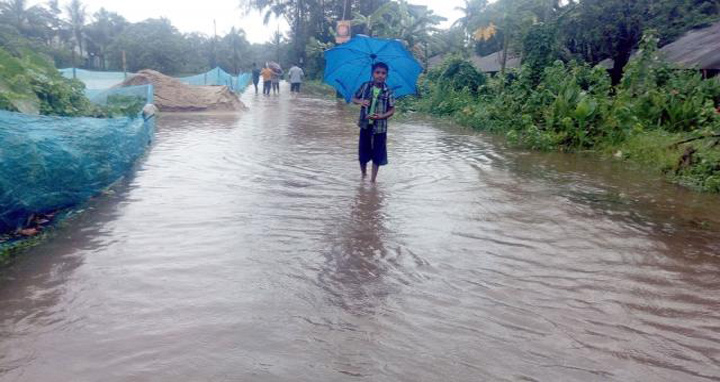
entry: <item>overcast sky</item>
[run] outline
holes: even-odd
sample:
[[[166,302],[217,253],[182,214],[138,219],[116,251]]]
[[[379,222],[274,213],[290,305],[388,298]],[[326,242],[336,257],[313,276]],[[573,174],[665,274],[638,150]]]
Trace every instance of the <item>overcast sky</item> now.
[[[271,20],[270,25],[263,25],[261,16],[257,11],[245,16],[240,8],[240,0],[217,0],[195,1],[161,0],[83,0],[91,14],[103,7],[110,11],[116,12],[133,22],[137,22],[150,18],[167,17],[182,32],[201,32],[209,35],[213,35],[213,20],[217,21],[217,32],[222,35],[229,31],[233,26],[244,28],[249,42],[262,43],[268,41],[278,27],[284,32],[289,28],[283,20]],[[463,0],[410,0],[410,3],[427,5],[438,14],[449,19],[441,27],[447,27],[461,15],[453,8],[463,5]],[[60,0],[61,4],[69,3],[69,0]],[[37,3],[46,1],[34,1]]]

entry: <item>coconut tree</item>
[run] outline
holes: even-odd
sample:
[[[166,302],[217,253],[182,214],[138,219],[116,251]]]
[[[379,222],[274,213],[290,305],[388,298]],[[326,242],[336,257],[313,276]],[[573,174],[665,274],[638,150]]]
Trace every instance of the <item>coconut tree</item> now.
[[[76,46],[78,49],[81,56],[83,55],[84,39],[84,29],[85,27],[87,14],[86,7],[80,0],[72,0],[66,7],[69,17],[69,23],[71,27]]]
[[[0,3],[0,11],[9,24],[16,28],[19,31],[23,31],[27,23],[29,15],[28,5],[26,0],[8,0]]]
[[[471,31],[471,24],[487,6],[487,0],[464,0],[464,6],[460,7],[455,7],[455,10],[462,12],[463,16],[458,19],[453,23],[453,27],[458,26],[464,30],[466,46],[469,46],[472,40]]]

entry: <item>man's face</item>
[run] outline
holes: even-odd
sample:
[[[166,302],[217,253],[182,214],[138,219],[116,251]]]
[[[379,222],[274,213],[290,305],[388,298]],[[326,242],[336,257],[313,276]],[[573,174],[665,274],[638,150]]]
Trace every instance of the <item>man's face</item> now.
[[[386,81],[387,75],[387,70],[383,68],[379,67],[373,71],[373,78],[376,83],[383,83]]]

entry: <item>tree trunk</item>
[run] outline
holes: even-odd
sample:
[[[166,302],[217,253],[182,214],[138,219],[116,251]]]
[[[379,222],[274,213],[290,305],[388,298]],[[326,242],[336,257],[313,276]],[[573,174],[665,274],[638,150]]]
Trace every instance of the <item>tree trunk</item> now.
[[[622,81],[624,67],[626,66],[630,59],[632,51],[632,45],[624,44],[615,54],[612,58],[613,58],[614,62],[612,69],[610,71],[611,80],[613,86],[617,85]]]
[[[509,40],[508,33],[504,33],[503,40],[503,51],[501,59],[501,74],[504,75],[506,70],[508,52],[509,48]]]
[[[505,76],[504,75],[506,70],[507,58],[509,47],[509,43],[510,37],[508,15],[507,4],[505,4],[504,14],[504,18],[503,23],[504,23],[503,30],[503,53],[501,59],[501,75]]]

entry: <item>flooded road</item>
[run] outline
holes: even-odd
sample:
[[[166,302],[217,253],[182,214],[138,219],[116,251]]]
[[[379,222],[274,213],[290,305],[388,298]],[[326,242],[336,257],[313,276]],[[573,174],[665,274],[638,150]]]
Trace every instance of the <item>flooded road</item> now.
[[[251,110],[240,116],[161,116],[155,144],[133,173],[109,194],[93,201],[51,239],[21,256],[11,267],[0,271],[0,381],[720,381],[720,197],[690,193],[620,165],[577,156],[511,151],[489,138],[429,120],[396,120],[390,125],[389,166],[381,171],[376,187],[360,180],[356,160],[355,110],[330,100],[289,97],[286,91],[281,98],[243,96]]]

